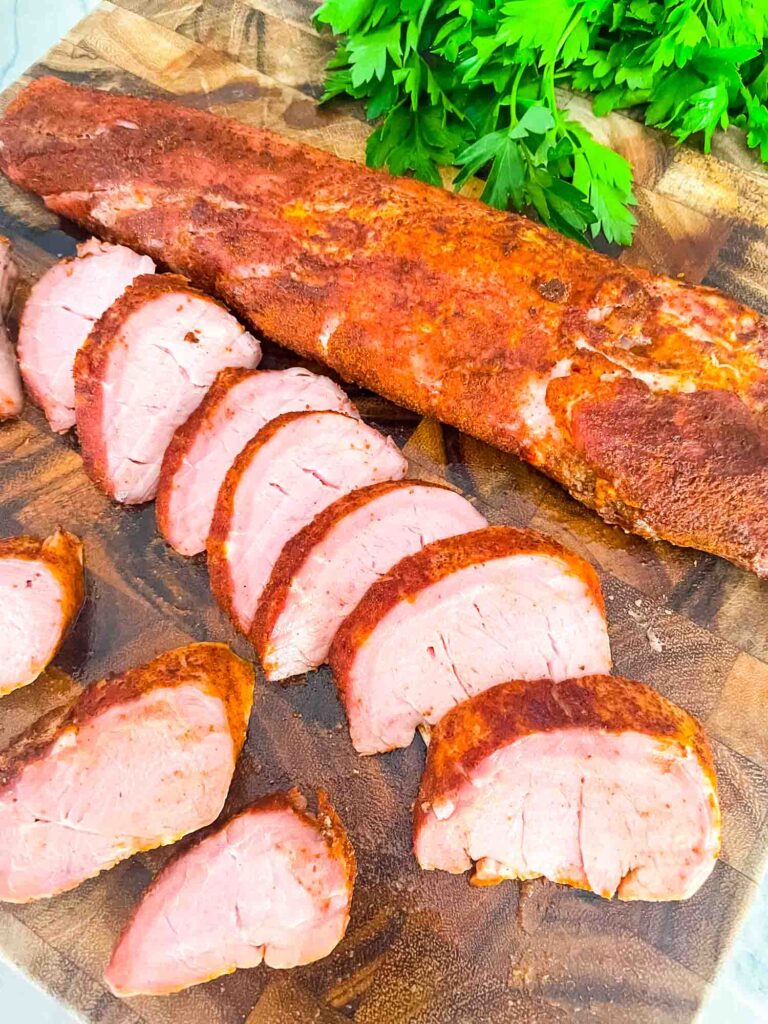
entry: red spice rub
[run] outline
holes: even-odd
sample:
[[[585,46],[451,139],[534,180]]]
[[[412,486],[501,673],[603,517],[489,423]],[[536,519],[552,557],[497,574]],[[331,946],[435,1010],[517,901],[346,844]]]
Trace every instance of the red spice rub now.
[[[768,576],[768,466],[765,459],[768,388],[766,319],[727,296],[617,263],[521,218],[423,184],[358,166],[271,133],[160,100],[147,100],[80,89],[49,78],[34,82],[12,103],[0,125],[0,166],[12,180],[44,196],[46,205],[102,236],[148,253],[217,293],[267,336],[422,414],[428,414],[522,457],[544,471],[606,519],[642,535],[712,552]],[[735,448],[756,456],[732,460],[727,455]],[[631,392],[631,415],[623,399]]]

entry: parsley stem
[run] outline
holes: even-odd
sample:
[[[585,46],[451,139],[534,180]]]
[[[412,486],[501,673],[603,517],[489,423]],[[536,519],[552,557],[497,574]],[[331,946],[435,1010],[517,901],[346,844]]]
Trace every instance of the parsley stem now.
[[[575,28],[581,21],[584,16],[581,5],[576,9],[562,33],[550,60],[545,67],[543,77],[543,85],[545,96],[549,103],[554,120],[561,129],[567,131],[563,118],[558,106],[555,89],[555,69],[559,55],[568,38]]]
[[[520,82],[524,73],[525,67],[522,63],[518,68],[512,86],[510,94],[510,129],[514,128],[518,121],[517,112],[517,94]]]

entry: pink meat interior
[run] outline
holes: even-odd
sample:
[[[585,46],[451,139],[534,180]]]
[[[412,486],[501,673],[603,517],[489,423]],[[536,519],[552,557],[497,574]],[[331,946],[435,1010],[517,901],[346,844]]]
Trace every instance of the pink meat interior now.
[[[685,898],[697,890],[713,869],[718,845],[711,786],[695,756],[645,734],[630,732],[616,734],[578,728],[528,736],[495,752],[480,763],[457,793],[445,794],[433,807],[415,838],[416,855],[422,867],[463,873],[476,861],[477,881],[544,876],[556,882],[586,886],[605,897],[652,900]]]
[[[285,424],[253,457],[243,472],[238,484],[226,542],[226,559],[233,592],[233,609],[241,628],[248,632],[261,595],[284,544],[332,502],[360,486],[404,477],[408,465],[392,441],[358,420],[336,413],[307,413]]]
[[[550,678],[557,681],[610,670],[611,657],[605,620],[585,582],[556,557],[532,554],[510,556],[472,565],[443,578],[420,592],[413,601],[402,601],[386,614],[357,652],[348,676],[345,702],[353,744],[360,753],[374,753],[409,744],[418,724],[435,724],[454,704],[505,680]]]
[[[338,628],[374,581],[383,575],[402,558],[419,550],[426,544],[439,539],[479,529],[487,524],[485,518],[462,496],[444,488],[415,486],[397,488],[374,499],[338,521],[314,548],[291,581],[284,610],[276,622],[264,660],[267,679],[276,680],[305,672],[323,663]]]
[[[283,371],[255,371],[230,388],[225,398],[217,404],[214,415],[201,426],[174,475],[168,510],[169,530],[167,538],[176,550],[185,555],[194,555],[205,549],[218,493],[227,471],[246,444],[267,422],[284,413],[314,409],[340,411],[356,417],[356,410],[342,390],[328,378],[301,368],[291,368]]]
[[[342,862],[333,856],[317,830],[289,809],[259,811],[238,816],[225,828],[201,842],[175,863],[149,892],[115,950],[106,975],[109,986],[119,994],[170,992],[239,968],[257,966],[263,960],[272,968],[287,968],[309,963],[327,955],[341,939],[347,924],[348,884]]]
[[[126,704],[111,707],[80,728],[65,730],[47,756],[27,766],[0,794],[0,900],[22,902],[68,889],[137,851],[167,844],[215,819],[223,804],[234,768],[234,751],[224,706],[218,698],[190,684],[154,690]]]
[[[23,395],[16,353],[0,315],[0,420],[6,418],[19,415],[23,406]]]
[[[155,264],[148,256],[142,256],[123,246],[113,246],[94,239],[79,247],[78,258],[57,263],[34,285],[24,309],[20,327],[18,348],[22,374],[29,389],[42,406],[51,427],[56,431],[66,431],[75,424],[73,366],[76,353],[88,336],[95,322],[124,291],[137,275],[154,273]]]
[[[28,559],[2,558],[0,562],[0,645],[2,649],[0,660],[0,696],[32,682],[48,664],[60,640],[64,625],[62,602],[64,598],[61,585],[55,575],[45,563]]]
[[[228,366],[254,366],[260,358],[260,346],[223,307],[185,292],[160,294],[128,316],[115,343],[110,347],[108,365],[103,381],[103,413],[100,425],[106,451],[106,473],[113,483],[116,500],[135,502],[150,500],[155,495],[162,458],[176,428],[185,421],[200,402],[219,371]]]

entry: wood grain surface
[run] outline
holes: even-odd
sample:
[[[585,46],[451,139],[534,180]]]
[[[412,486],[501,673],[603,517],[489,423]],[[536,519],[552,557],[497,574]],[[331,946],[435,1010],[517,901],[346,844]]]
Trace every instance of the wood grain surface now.
[[[137,897],[169,851],[138,856],[60,898],[0,909],[0,951],[90,1022],[101,1024],[275,1024],[318,1021],[322,1024],[461,1024],[596,1021],[625,1024],[692,1021],[762,873],[768,842],[768,585],[715,558],[624,535],[569,499],[558,487],[514,459],[364,392],[352,392],[365,419],[394,436],[411,460],[411,476],[448,482],[471,496],[492,522],[539,527],[591,560],[603,579],[617,672],[646,681],[701,718],[709,729],[719,774],[724,820],[724,848],[715,873],[694,898],[681,904],[619,904],[539,881],[472,890],[464,877],[419,872],[410,850],[410,812],[423,762],[423,744],[379,758],[356,757],[326,670],[313,673],[302,687],[269,686],[259,679],[249,736],[226,809],[289,784],[328,789],[355,842],[360,868],[349,935],[328,959],[287,973],[260,967],[163,999],[116,1000],[100,980],[113,940]],[[153,507],[119,509],[87,481],[73,437],[52,435],[39,411],[28,404],[22,421],[0,427],[0,535],[49,532],[59,523],[85,539],[87,606],[52,669],[36,683],[3,699],[0,742],[102,674],[145,661],[165,649],[195,639],[227,640],[245,657],[249,651],[211,599],[203,558],[185,560],[166,547],[155,530]],[[368,126],[352,104],[320,110],[315,104],[331,43],[310,28],[310,0],[125,0],[101,5],[29,72],[146,95],[164,94],[361,160]],[[637,174],[640,225],[634,247],[619,258],[713,284],[765,311],[768,307],[768,180],[731,136],[719,143],[718,159],[672,145],[619,114],[595,123],[586,105],[573,99],[573,110],[632,160]],[[74,252],[76,232],[4,180],[0,181],[0,232],[12,238],[27,287],[57,256]],[[266,366],[289,365],[289,355],[267,346]],[[15,84],[0,99],[3,107],[19,89]]]

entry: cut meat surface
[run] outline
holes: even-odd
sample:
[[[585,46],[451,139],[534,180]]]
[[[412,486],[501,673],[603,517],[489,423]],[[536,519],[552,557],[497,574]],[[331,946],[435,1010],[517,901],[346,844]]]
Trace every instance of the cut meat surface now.
[[[201,403],[186,422],[177,430],[166,452],[161,471],[156,507],[158,526],[162,535],[181,554],[190,556],[204,551],[219,490],[227,471],[246,444],[260,429],[277,416],[287,412],[311,410],[334,410],[357,416],[355,407],[340,388],[327,377],[316,375],[303,368],[291,368],[286,370],[266,371],[228,369],[221,372]]]
[[[286,413],[274,419],[251,440],[229,469],[219,494],[208,543],[208,561],[212,590],[238,627],[248,634],[261,596],[284,545],[330,504],[357,488],[388,480],[402,479],[407,471],[407,463],[392,440],[359,420],[335,411]]]
[[[401,560],[386,576],[374,583],[339,629],[328,656],[348,718],[353,745],[358,752],[369,754],[409,745],[419,724],[435,724],[455,703],[511,677],[526,679],[548,678],[559,680],[609,670],[612,663],[599,578],[588,563],[539,533],[500,526],[440,540]]]
[[[690,898],[711,874],[720,848],[720,816],[712,754],[701,726],[694,718],[643,684],[612,676],[594,676],[554,683],[546,680],[506,682],[472,698],[450,711],[432,733],[419,797],[415,806],[414,849],[421,867],[459,873],[475,865],[473,884],[487,885],[511,878],[541,877],[623,900],[672,900]]]
[[[17,417],[21,412],[23,405],[23,395],[19,370],[15,351],[5,325],[5,318],[10,307],[18,276],[17,269],[12,258],[10,241],[0,235],[0,420]]]
[[[23,407],[23,394],[18,365],[14,348],[1,317],[0,320],[0,420],[11,419],[19,416]]]
[[[59,530],[43,541],[26,535],[0,540],[0,636],[2,657],[0,661],[0,695],[6,694],[35,680],[55,656],[63,640],[80,611],[84,596],[83,550],[80,540],[72,534]]]
[[[288,968],[316,961],[330,953],[346,932],[355,876],[355,856],[345,831],[325,793],[317,792],[318,816],[307,813],[306,802],[297,790],[265,798],[245,809],[176,857],[158,875],[140,901],[116,945],[104,978],[112,991],[119,996],[167,994],[263,962],[274,968]]]
[[[447,488],[413,480],[377,484],[352,492],[326,509],[285,546],[275,566],[256,615],[250,637],[258,651],[268,680],[284,679],[314,669],[325,662],[332,641],[342,622],[358,603],[369,587],[404,557],[441,538],[477,530],[486,525],[486,520],[463,496]]]
[[[121,295],[137,275],[154,273],[154,261],[121,245],[111,245],[91,238],[77,247],[77,257],[56,262],[33,286],[24,308],[19,328],[18,353],[25,385],[33,399],[43,410],[52,429],[58,432],[66,431],[75,425],[75,398],[73,370],[76,353],[85,341],[94,324],[111,304]]]
[[[220,296],[263,336],[331,367],[344,378],[518,455],[563,484],[574,496],[609,521],[643,536],[703,549],[768,577],[768,409],[767,318],[711,288],[694,287],[611,259],[521,217],[410,179],[397,178],[266,131],[166,101],[108,94],[45,78],[34,81],[10,104],[0,124],[0,167],[13,181],[41,195],[48,207],[94,231],[148,253]]]
[[[135,853],[175,842],[182,836],[211,823],[221,811],[244,738],[253,696],[254,670],[222,644],[199,643],[169,651],[145,665],[89,686],[70,706],[46,716],[19,737],[0,756],[0,900],[21,903],[66,891]]]
[[[163,458],[174,433],[198,406],[220,369],[231,366],[253,367],[260,360],[260,345],[223,306],[189,286],[183,278],[171,275],[140,276],[98,321],[74,360],[77,428],[87,472],[115,500],[130,504],[146,502],[155,496]]]

